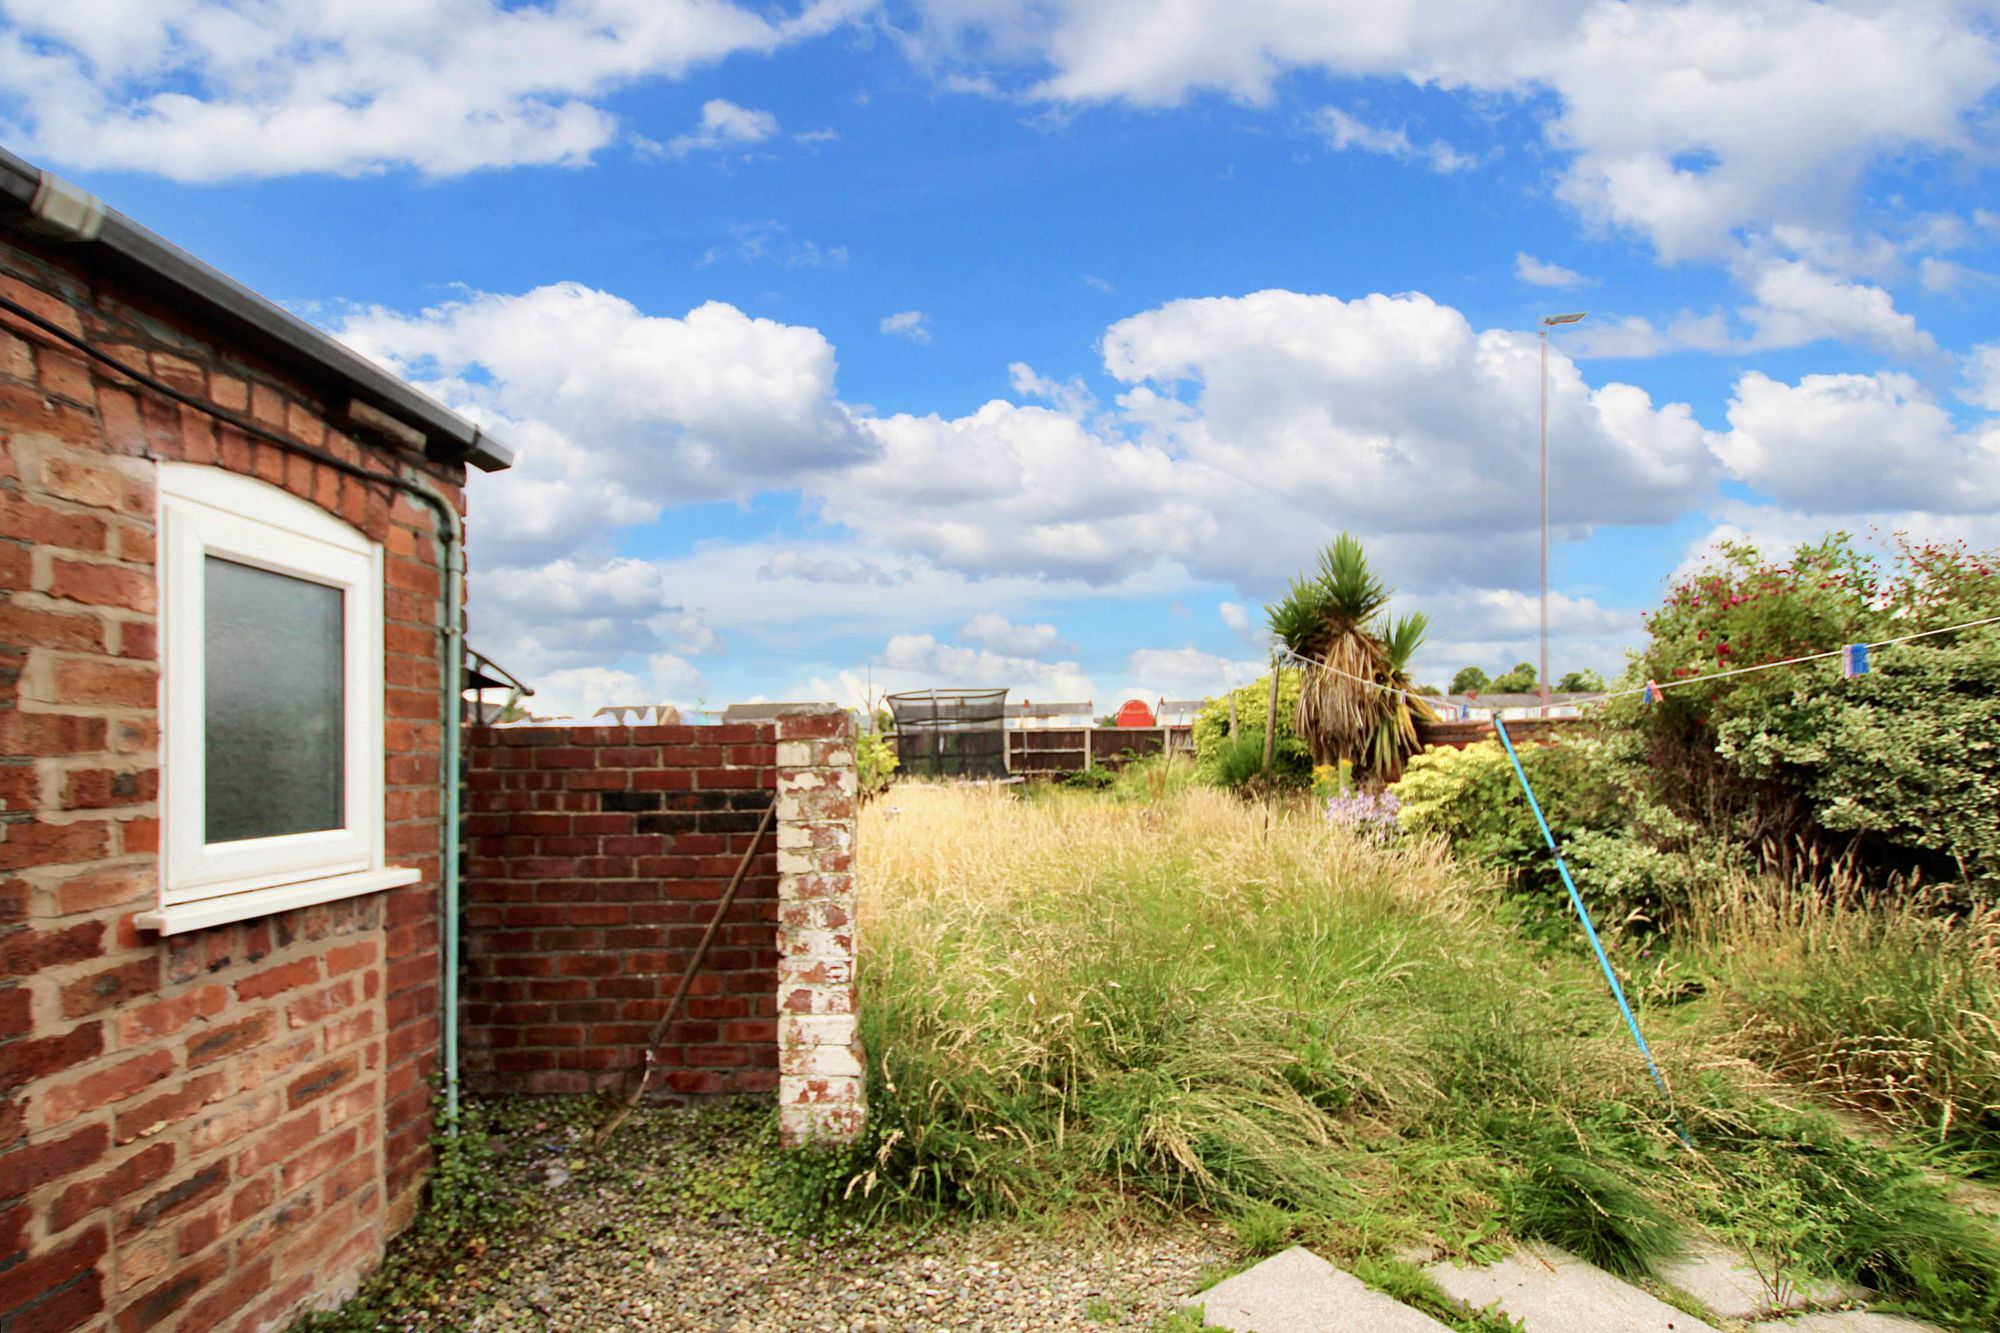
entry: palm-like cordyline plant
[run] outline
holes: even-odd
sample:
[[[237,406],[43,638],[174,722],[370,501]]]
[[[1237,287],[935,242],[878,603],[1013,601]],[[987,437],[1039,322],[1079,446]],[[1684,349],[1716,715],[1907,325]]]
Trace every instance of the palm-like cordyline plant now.
[[[1415,721],[1433,716],[1421,699],[1397,693],[1409,689],[1408,664],[1426,633],[1427,623],[1419,613],[1389,624],[1384,613],[1391,591],[1372,571],[1359,541],[1343,532],[1320,555],[1317,572],[1294,579],[1285,599],[1266,607],[1269,625],[1278,640],[1301,660],[1302,684],[1295,724],[1319,764],[1348,760],[1364,771],[1389,779],[1399,774],[1405,757],[1416,748]]]
[[[1384,617],[1381,633],[1385,662],[1383,682],[1389,690],[1373,692],[1383,705],[1363,766],[1387,782],[1400,778],[1406,758],[1420,747],[1416,723],[1436,721],[1436,714],[1424,698],[1414,692],[1408,666],[1428,633],[1427,616],[1415,611],[1390,622]]]

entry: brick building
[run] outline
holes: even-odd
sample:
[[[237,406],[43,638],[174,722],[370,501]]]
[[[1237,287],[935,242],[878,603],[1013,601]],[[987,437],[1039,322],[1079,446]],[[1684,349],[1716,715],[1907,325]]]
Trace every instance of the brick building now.
[[[268,302],[56,179],[0,151],[0,1329],[266,1329],[352,1286],[415,1206],[429,1150],[434,1076],[450,1054],[447,816],[458,696],[461,490],[467,467],[506,468],[509,454],[479,430]]]
[[[461,1030],[474,1088],[519,1094],[613,1087],[637,1072],[685,974],[690,999],[662,1040],[657,1093],[775,1093],[785,1140],[852,1136],[865,1110],[853,1001],[854,754],[851,718],[830,706],[779,706],[735,726],[466,727],[462,490],[468,466],[500,471],[511,456],[478,428],[94,199],[0,150],[0,1332],[269,1330],[348,1293],[419,1204],[438,1088],[457,1097]],[[713,922],[719,947],[697,968],[697,941]],[[723,892],[741,863],[744,892]]]

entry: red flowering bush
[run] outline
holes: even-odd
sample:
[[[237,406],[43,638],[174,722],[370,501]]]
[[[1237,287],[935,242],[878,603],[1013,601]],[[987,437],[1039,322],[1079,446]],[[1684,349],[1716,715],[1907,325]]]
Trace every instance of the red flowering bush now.
[[[1612,714],[1649,791],[1671,808],[1778,861],[1843,854],[1878,869],[1920,870],[1970,883],[2000,871],[1966,841],[1972,830],[2000,826],[2000,714],[1986,685],[1989,662],[2000,668],[2000,627],[1953,632],[1875,650],[1870,675],[1844,680],[1838,657],[1747,672],[1740,669],[1822,654],[1852,643],[1885,641],[2000,614],[2000,559],[1958,544],[1897,542],[1886,560],[1864,552],[1844,533],[1772,561],[1747,544],[1725,543],[1705,569],[1677,584],[1647,623],[1650,638],[1626,674],[1631,687],[1654,681],[1666,688],[1657,704],[1621,699]],[[1943,800],[1950,810],[1923,809]]]

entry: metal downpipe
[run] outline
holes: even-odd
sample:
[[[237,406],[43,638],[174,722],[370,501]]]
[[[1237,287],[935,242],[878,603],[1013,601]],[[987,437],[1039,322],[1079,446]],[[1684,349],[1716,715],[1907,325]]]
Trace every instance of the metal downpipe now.
[[[445,780],[444,784],[441,930],[442,948],[442,1056],[447,1132],[456,1135],[459,1106],[459,907],[461,891],[460,824],[462,796],[462,683],[464,667],[464,596],[465,564],[463,526],[455,507],[423,481],[411,481],[410,493],[428,501],[442,519],[446,578],[445,666],[443,687]]]

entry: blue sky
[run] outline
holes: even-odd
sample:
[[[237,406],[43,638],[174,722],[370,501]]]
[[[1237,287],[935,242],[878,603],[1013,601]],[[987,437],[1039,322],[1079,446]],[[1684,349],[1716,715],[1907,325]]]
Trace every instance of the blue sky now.
[[[1557,666],[1615,670],[1665,580],[1721,535],[1783,543],[1845,526],[2000,540],[2000,287],[2000,40],[1991,3],[1493,4],[1344,3],[934,0],[733,8],[716,0],[413,0],[401,5],[0,0],[0,135],[11,145],[417,381],[517,446],[522,466],[474,488],[474,643],[541,687],[550,707],[854,695],[862,685],[1007,684],[1028,697],[1204,694],[1257,671],[1260,605],[1338,529],[1362,534],[1404,606],[1432,614],[1424,676],[1533,657],[1535,319],[1587,308],[1552,358]]]

